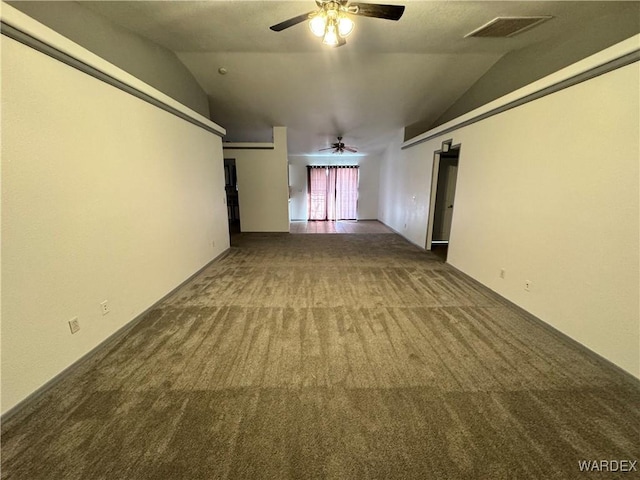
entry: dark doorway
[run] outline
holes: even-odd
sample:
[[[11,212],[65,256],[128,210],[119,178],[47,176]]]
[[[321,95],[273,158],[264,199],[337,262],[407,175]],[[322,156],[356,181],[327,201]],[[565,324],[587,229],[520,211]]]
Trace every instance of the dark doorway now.
[[[232,235],[240,233],[240,219],[239,202],[236,167],[235,159],[224,159],[225,184],[226,196],[226,201],[228,213],[229,231],[231,236]]]

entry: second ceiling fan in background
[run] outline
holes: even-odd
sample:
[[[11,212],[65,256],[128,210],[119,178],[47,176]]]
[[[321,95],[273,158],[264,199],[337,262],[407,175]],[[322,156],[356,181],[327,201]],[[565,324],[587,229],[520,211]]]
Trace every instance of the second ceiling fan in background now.
[[[334,142],[331,147],[321,149],[318,151],[335,150],[331,153],[336,153],[341,154],[345,151],[356,153],[357,149],[351,146],[346,146],[342,141],[342,136],[337,136],[338,142]]]
[[[305,13],[269,27],[274,31],[278,32],[303,22],[309,19],[309,26],[314,35],[321,37],[324,44],[331,46],[340,46],[346,43],[345,39],[352,31],[355,26],[349,15],[356,15],[398,21],[403,14],[405,7],[401,5],[372,4],[357,2],[349,2],[349,0],[316,0],[318,10]]]

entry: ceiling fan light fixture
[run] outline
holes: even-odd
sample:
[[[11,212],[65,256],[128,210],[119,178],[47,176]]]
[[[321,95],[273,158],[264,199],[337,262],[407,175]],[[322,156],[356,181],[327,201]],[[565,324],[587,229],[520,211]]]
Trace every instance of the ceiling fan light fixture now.
[[[308,24],[310,29],[314,35],[322,39],[323,44],[334,47],[345,44],[344,38],[348,36],[354,29],[354,23],[346,14],[347,10],[337,2],[330,1],[318,5],[321,7],[319,11],[310,14]]]
[[[347,37],[353,31],[354,27],[354,22],[349,18],[346,15],[342,14],[338,21],[338,31],[341,37]]]
[[[405,7],[401,5],[374,4],[357,2],[350,5],[350,0],[315,0],[318,10],[302,14],[269,27],[272,31],[280,32],[286,29],[307,21],[310,29],[314,35],[322,39],[323,43],[333,47],[345,45],[347,36],[351,34],[355,26],[351,16],[356,15],[396,21],[402,17]]]
[[[327,22],[326,20],[326,16],[324,12],[320,12],[312,18],[309,22],[310,29],[314,35],[318,37],[322,37],[325,35],[325,31]]]
[[[323,44],[331,46],[337,46],[339,43],[338,31],[335,19],[329,19],[324,35],[323,40]]]

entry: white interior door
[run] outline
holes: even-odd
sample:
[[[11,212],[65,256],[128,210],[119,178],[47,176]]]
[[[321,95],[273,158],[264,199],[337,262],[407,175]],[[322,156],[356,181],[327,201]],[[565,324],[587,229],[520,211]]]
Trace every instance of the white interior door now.
[[[458,166],[457,163],[453,164],[447,164],[445,170],[445,177],[444,181],[445,185],[444,206],[444,211],[443,215],[441,236],[443,241],[448,241],[450,237],[453,213],[457,175]]]
[[[434,219],[432,241],[437,242],[448,242],[450,236],[452,221],[458,165],[458,158],[441,158],[439,164],[438,172],[437,189],[435,203]]]

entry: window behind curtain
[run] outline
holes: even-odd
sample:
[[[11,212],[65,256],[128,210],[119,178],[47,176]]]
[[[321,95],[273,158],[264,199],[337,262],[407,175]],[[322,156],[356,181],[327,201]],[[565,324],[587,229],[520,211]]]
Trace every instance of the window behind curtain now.
[[[329,167],[327,170],[327,176],[328,180],[327,187],[327,220],[336,220],[336,187],[337,173],[336,168]]]
[[[327,220],[327,173],[325,168],[308,167],[308,220]]]
[[[326,166],[318,167],[309,165],[308,170],[308,220],[334,220],[357,219],[358,177],[358,167]]]
[[[335,217],[337,220],[348,219],[357,219],[358,183],[358,167],[341,167],[337,169],[335,204]]]

